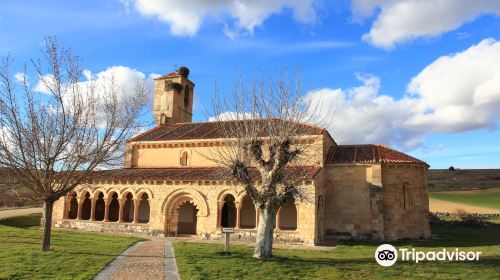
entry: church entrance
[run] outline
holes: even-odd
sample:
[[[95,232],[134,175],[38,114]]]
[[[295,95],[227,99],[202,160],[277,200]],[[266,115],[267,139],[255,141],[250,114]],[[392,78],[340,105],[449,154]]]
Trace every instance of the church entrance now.
[[[178,213],[177,232],[179,234],[185,234],[196,235],[197,214],[197,210],[198,211],[193,203],[189,201],[185,201],[178,209]]]

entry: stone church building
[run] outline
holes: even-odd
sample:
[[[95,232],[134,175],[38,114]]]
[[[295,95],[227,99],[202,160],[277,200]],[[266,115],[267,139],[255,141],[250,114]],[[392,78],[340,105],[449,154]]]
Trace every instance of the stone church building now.
[[[210,148],[225,146],[225,140],[218,130],[218,124],[211,122],[192,122],[193,97],[195,84],[188,79],[189,69],[182,67],[177,71],[155,79],[154,116],[158,126],[127,141],[125,165],[121,169],[97,171],[93,173],[92,181],[78,187],[66,197],[56,202],[53,214],[54,227],[106,232],[135,233],[170,236],[197,235],[201,238],[216,239],[221,237],[221,227],[235,227],[235,233],[231,237],[242,240],[253,240],[258,222],[258,210],[240,186],[233,181],[231,177],[204,155]],[[430,236],[428,214],[427,163],[383,145],[370,144],[358,145],[338,145],[325,129],[304,124],[308,131],[307,135],[303,135],[316,150],[306,166],[294,166],[302,171],[300,180],[311,199],[290,201],[280,208],[276,218],[275,241],[279,242],[317,244],[343,239],[366,240],[393,240],[405,238],[424,238]]]

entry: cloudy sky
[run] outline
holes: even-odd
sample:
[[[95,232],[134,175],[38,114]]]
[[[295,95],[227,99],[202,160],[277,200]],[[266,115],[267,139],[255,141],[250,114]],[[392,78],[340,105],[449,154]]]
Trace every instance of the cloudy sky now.
[[[129,89],[136,80],[170,72],[184,64],[191,69],[190,77],[196,84],[195,121],[206,121],[205,109],[211,101],[215,81],[228,89],[236,71],[250,77],[259,71],[272,72],[284,65],[301,69],[306,94],[318,101],[322,114],[333,117],[329,129],[337,143],[384,143],[429,162],[432,168],[446,168],[450,166],[465,168],[500,168],[500,20],[500,0],[341,0],[337,1],[317,0],[186,0],[30,1],[0,1],[0,56],[11,54],[15,60],[13,67],[21,72],[23,64],[31,58],[40,56],[41,42],[46,35],[56,35],[60,42],[82,57],[86,71],[82,77],[83,82],[91,73],[102,78],[112,72],[124,89]]]

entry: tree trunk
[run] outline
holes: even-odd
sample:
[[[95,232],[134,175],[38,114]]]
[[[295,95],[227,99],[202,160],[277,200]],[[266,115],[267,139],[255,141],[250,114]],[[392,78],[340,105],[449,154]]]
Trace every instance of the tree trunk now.
[[[43,240],[42,251],[50,251],[51,231],[52,227],[52,220],[53,202],[51,201],[45,201],[44,206],[44,219],[45,217],[44,226],[44,235]]]
[[[276,216],[277,210],[265,208],[266,209],[260,209],[259,214],[259,223],[257,229],[256,243],[253,257],[259,259],[273,256],[272,255],[272,250],[273,234],[275,226],[276,220]]]

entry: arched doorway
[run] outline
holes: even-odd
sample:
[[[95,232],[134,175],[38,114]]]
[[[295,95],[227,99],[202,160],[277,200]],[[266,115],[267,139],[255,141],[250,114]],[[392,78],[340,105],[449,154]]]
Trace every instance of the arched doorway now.
[[[138,222],[141,223],[147,223],[149,222],[150,212],[150,207],[148,199],[148,195],[147,193],[143,193],[141,196],[141,200],[139,205],[138,214]]]
[[[189,234],[194,235],[196,234],[197,216],[198,211],[193,203],[189,201],[185,201],[185,202],[181,204],[177,211],[178,211],[177,234]]]
[[[67,218],[70,219],[75,219],[77,218],[78,210],[78,205],[77,196],[76,192],[72,192],[70,195],[69,205]]]
[[[245,229],[252,229],[256,227],[256,211],[255,206],[252,199],[247,195],[245,195],[242,200],[241,204],[240,215],[240,228]]]
[[[129,222],[127,223],[133,222],[134,218],[134,205],[133,196],[130,192],[124,197],[126,198],[125,201],[123,209],[123,213],[122,218],[123,216],[123,222]]]
[[[279,219],[278,221],[279,229],[284,230],[296,230],[297,228],[297,211],[294,200],[290,199],[280,208],[279,213]]]
[[[94,220],[97,221],[104,221],[105,209],[104,194],[101,192],[99,192],[97,196],[97,199],[95,203],[94,216]]]
[[[114,222],[118,221],[119,217],[119,207],[120,209],[118,198],[118,194],[115,192],[113,192],[111,196],[111,201],[109,204],[108,215],[108,219],[110,222]]]
[[[226,195],[224,199],[224,203],[221,210],[221,226],[224,227],[235,227],[236,225],[236,216],[237,212],[235,203],[235,199],[233,195],[229,194],[227,195]]]
[[[91,215],[91,210],[92,204],[90,198],[90,193],[86,192],[84,200],[82,204],[82,208],[81,219],[84,220],[89,220]]]

